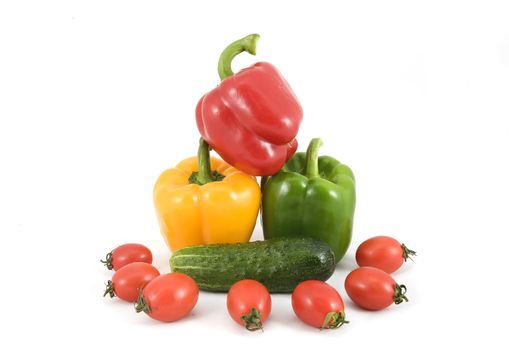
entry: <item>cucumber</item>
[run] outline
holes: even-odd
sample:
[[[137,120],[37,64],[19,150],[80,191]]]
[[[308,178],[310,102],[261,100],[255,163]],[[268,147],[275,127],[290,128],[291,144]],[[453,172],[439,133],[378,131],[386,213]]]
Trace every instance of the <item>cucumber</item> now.
[[[291,292],[300,282],[311,279],[325,281],[333,274],[335,267],[334,253],[325,242],[309,238],[284,238],[246,243],[205,245],[186,247],[175,252],[170,259],[171,271],[183,273],[193,278],[201,290],[217,292],[227,292],[232,285],[239,280],[248,279],[256,280],[265,285],[270,292]]]

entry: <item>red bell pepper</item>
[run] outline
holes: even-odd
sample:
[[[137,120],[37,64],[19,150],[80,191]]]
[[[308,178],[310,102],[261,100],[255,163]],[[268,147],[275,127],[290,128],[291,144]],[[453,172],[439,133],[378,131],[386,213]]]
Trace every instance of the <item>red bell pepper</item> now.
[[[259,62],[234,74],[231,69],[231,62],[235,56],[244,51],[256,55],[256,45],[259,35],[253,34],[232,43],[224,50],[219,59],[218,71],[222,81],[220,85],[202,97],[198,103],[196,110],[196,119],[198,128],[202,137],[227,163],[244,172],[256,176],[268,176],[277,173],[297,149],[296,137],[303,115],[302,109],[296,97],[287,82],[273,65],[265,62]]]

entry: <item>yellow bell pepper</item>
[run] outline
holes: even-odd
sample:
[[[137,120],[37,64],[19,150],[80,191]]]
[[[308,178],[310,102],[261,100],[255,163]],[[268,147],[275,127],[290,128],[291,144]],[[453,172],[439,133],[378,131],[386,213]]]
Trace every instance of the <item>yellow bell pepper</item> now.
[[[174,168],[164,171],[157,180],[154,188],[153,197],[161,232],[170,250],[174,251],[187,246],[204,244],[248,242],[252,234],[256,222],[261,200],[261,191],[256,179],[230,166],[225,161],[209,156],[209,145],[201,138],[198,157],[193,157],[183,160]]]

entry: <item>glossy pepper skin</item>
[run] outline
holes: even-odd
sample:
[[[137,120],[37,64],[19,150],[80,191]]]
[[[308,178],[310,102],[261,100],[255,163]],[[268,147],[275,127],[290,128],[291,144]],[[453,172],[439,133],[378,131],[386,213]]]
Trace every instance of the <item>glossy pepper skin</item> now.
[[[336,263],[342,259],[348,249],[351,239],[356,196],[354,175],[349,167],[328,156],[318,156],[318,150],[322,143],[321,139],[313,139],[306,153],[297,153],[288,161],[283,169],[273,176],[262,180],[263,199],[262,208],[262,220],[265,239],[281,237],[310,237],[322,240],[329,244],[335,255]]]
[[[201,135],[218,154],[228,163],[242,171],[254,176],[267,176],[276,173],[294,153],[298,147],[296,137],[303,115],[302,108],[289,85],[274,66],[265,62],[259,62],[234,74],[231,69],[231,61],[237,54],[246,51],[254,55],[256,51],[257,33],[234,42],[223,51],[219,63],[218,70],[222,81],[220,85],[202,97],[196,106],[196,122]]]
[[[209,156],[209,147],[205,141],[201,140],[198,157],[193,157],[183,160],[174,168],[164,171],[157,180],[153,193],[153,198],[161,232],[170,250],[175,251],[187,246],[217,243],[227,243],[248,242],[252,234],[256,221],[261,199],[261,192],[258,184],[254,178],[230,166],[222,160]]]

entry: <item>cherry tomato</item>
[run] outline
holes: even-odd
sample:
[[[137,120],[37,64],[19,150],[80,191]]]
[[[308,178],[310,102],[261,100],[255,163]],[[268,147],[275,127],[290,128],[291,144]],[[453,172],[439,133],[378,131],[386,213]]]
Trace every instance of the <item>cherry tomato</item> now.
[[[247,330],[252,331],[263,329],[263,324],[269,316],[271,311],[271,297],[266,287],[258,281],[245,279],[237,282],[229,289],[227,300],[227,308],[230,315],[233,320],[247,329]]]
[[[415,251],[408,249],[405,245],[400,243],[393,238],[386,236],[376,236],[365,241],[359,246],[356,252],[356,258],[358,265],[362,267],[365,266],[375,267],[383,270],[388,273],[391,273],[399,269],[404,262],[413,255],[417,255]]]
[[[178,320],[188,315],[197,303],[199,291],[197,285],[193,279],[185,274],[175,272],[162,275],[154,279],[146,285],[139,297],[136,306],[136,311],[139,312],[143,311],[154,319],[165,322],[170,322]]]
[[[361,307],[368,310],[381,310],[391,305],[392,303],[399,304],[409,299],[404,295],[406,292],[406,287],[403,285],[398,285],[390,275],[384,271],[373,267],[361,267],[350,272],[345,281],[345,288],[348,295],[352,301]]]
[[[153,279],[160,275],[159,271],[152,265],[144,262],[134,262],[123,267],[116,271],[112,278],[112,280],[108,281],[106,289],[103,296],[110,295],[110,297],[118,296],[121,299],[129,302],[133,302],[137,300],[140,291]]]
[[[307,280],[299,284],[294,290],[292,294],[292,307],[298,318],[307,324],[314,327],[324,329],[333,328],[337,328],[346,323],[344,309],[344,303],[339,293],[331,286],[323,281],[313,280]]]
[[[116,271],[128,264],[135,262],[143,262],[151,264],[153,259],[151,251],[143,245],[134,243],[121,245],[106,255],[106,259],[100,261],[110,270],[114,269]]]

